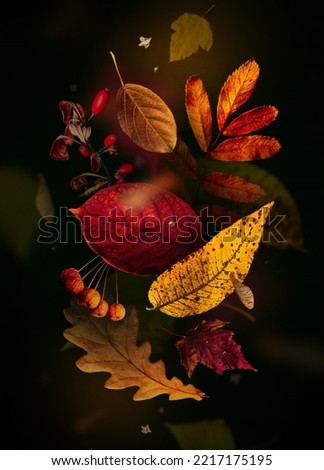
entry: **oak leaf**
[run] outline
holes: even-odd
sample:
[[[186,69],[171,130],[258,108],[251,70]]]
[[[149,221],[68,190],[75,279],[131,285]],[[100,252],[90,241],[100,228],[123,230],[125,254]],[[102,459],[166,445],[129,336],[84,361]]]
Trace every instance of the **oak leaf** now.
[[[252,109],[248,111],[243,113],[239,116],[231,121],[223,130],[223,135],[228,136],[238,136],[254,132],[259,130],[268,125],[275,120],[278,114],[278,110],[274,106],[268,105],[264,105]]]
[[[204,232],[202,223],[194,210],[182,199],[169,191],[149,183],[130,183],[111,186],[98,191],[77,208],[71,208],[70,211],[79,219],[83,236],[89,247],[111,266],[121,271],[143,276],[161,273],[172,264],[204,244],[203,237]]]
[[[114,322],[106,318],[94,318],[79,306],[72,306],[64,311],[65,317],[73,326],[64,331],[64,336],[67,340],[86,351],[86,355],[77,360],[76,365],[82,371],[91,373],[98,372],[106,372],[111,375],[105,383],[105,388],[116,390],[124,389],[130,387],[139,387],[132,398],[136,401],[147,400],[162,394],[169,394],[169,400],[177,400],[189,398],[199,401],[204,397],[204,393],[190,384],[184,385],[176,376],[169,380],[166,376],[165,363],[161,360],[150,362],[151,348],[150,343],[146,342],[137,346],[138,322],[136,308],[130,307],[125,318],[119,322]]]
[[[213,34],[209,22],[204,18],[198,15],[190,13],[184,13],[178,17],[175,21],[172,22],[171,27],[175,32],[171,35],[171,39],[169,51],[169,62],[181,60],[190,56],[199,51],[199,46],[208,52],[211,48],[213,43]]]
[[[177,341],[176,346],[180,354],[182,364],[186,369],[188,377],[191,377],[194,370],[199,363],[204,365],[213,370],[218,374],[222,375],[224,371],[236,369],[246,369],[255,370],[246,360],[241,351],[241,346],[236,343],[233,339],[234,332],[227,330],[221,330],[222,327],[228,323],[217,319],[208,321],[203,320],[193,329],[188,330],[186,336]]]
[[[205,152],[207,152],[212,136],[212,116],[207,92],[201,79],[196,74],[188,78],[185,87],[185,104],[188,117],[191,128],[200,147]]]
[[[211,157],[217,160],[230,161],[250,161],[268,158],[274,155],[280,150],[281,146],[276,138],[268,136],[253,135],[251,136],[241,136],[228,139],[222,142],[209,153]]]
[[[237,176],[227,174],[219,172],[213,172],[205,175],[202,179],[202,187],[208,192],[218,197],[240,202],[255,202],[266,193],[257,185],[243,179]]]
[[[173,265],[157,277],[149,289],[148,297],[153,307],[147,310],[159,309],[164,313],[177,317],[183,317],[203,313],[215,307],[220,303],[230,294],[235,291],[231,277],[233,274],[238,281],[243,282],[251,266],[253,259],[261,240],[264,226],[273,203],[269,202],[251,214],[240,219],[217,234],[204,246]]]
[[[228,77],[221,89],[218,100],[217,107],[217,119],[219,131],[222,132],[229,117],[233,113],[246,102],[248,101],[252,94],[259,76],[259,66],[253,58],[247,61],[243,64]]]
[[[177,126],[172,112],[165,102],[158,95],[148,88],[137,84],[128,83],[118,89],[116,99],[116,108],[117,118],[122,129],[135,144],[144,149],[152,152],[165,153],[172,152],[176,144],[177,138]]]

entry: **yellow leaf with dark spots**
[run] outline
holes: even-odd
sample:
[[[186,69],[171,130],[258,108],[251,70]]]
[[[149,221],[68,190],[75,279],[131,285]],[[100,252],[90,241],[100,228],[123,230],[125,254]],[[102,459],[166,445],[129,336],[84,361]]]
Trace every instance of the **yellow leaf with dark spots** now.
[[[234,292],[233,275],[238,282],[243,282],[251,266],[252,262],[261,240],[263,229],[273,203],[273,201],[261,207],[250,215],[243,217],[230,226],[220,232],[201,248],[175,264],[158,276],[149,289],[148,296],[153,308],[148,310],[160,309],[164,313],[176,317],[183,317],[203,313],[217,306],[230,294]]]

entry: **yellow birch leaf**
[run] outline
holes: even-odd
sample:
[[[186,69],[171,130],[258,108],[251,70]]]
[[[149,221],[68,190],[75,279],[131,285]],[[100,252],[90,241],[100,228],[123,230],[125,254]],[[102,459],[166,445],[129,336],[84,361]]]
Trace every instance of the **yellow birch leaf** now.
[[[217,110],[217,120],[220,133],[223,129],[229,116],[237,110],[242,105],[249,100],[254,90],[259,74],[259,66],[253,58],[243,64],[228,77],[222,88],[218,99]]]
[[[176,145],[177,139],[177,128],[175,120],[171,110],[163,100],[149,88],[136,84],[128,83],[119,88],[116,98],[116,108],[117,118],[122,129],[135,144],[144,149],[149,151],[161,153],[169,153],[173,151]]]
[[[164,313],[176,317],[183,317],[203,313],[215,307],[220,303],[230,294],[234,292],[234,286],[232,281],[233,275],[238,282],[243,282],[249,270],[261,240],[264,226],[273,203],[269,202],[251,214],[240,219],[230,226],[220,232],[201,248],[194,252],[175,264],[158,276],[149,289],[148,297],[153,307],[147,310],[159,309]]]
[[[185,104],[189,122],[196,139],[201,149],[205,152],[207,152],[212,136],[212,117],[208,95],[202,80],[197,75],[193,75],[188,78],[185,87]]]
[[[199,46],[204,50],[209,51],[213,43],[213,34],[209,22],[204,18],[198,15],[190,13],[184,13],[177,18],[171,25],[171,27],[175,32],[171,35],[171,39],[169,51],[169,62],[181,60],[186,58],[199,51]]]
[[[85,350],[87,354],[77,360],[76,364],[82,371],[91,373],[96,372],[105,372],[111,374],[105,383],[105,388],[115,390],[124,389],[130,387],[138,387],[133,397],[134,401],[138,401],[150,399],[162,394],[169,394],[169,400],[177,400],[189,398],[199,401],[204,397],[204,393],[190,384],[186,385],[177,377],[167,378],[164,361],[160,360],[154,362],[150,362],[151,346],[148,341],[137,346],[138,324],[137,313],[134,307],[130,307],[125,318],[118,322],[111,321],[108,317],[102,318],[94,318],[86,310],[73,304],[70,309],[65,309],[64,313],[66,318],[73,326],[64,331],[64,336],[68,341]]]

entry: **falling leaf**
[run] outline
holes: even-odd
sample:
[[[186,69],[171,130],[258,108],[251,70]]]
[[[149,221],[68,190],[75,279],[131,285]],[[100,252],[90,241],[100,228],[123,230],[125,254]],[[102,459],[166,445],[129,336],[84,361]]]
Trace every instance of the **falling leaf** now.
[[[159,274],[172,264],[203,245],[203,226],[196,212],[184,201],[176,195],[153,184],[145,183],[125,183],[105,188],[97,192],[88,199],[79,208],[69,209],[80,221],[83,235],[90,248],[110,265],[122,271],[144,276],[148,275]]]
[[[218,197],[229,199],[240,202],[253,202],[258,200],[265,193],[259,186],[249,182],[237,176],[227,174],[218,172],[213,172],[205,175],[202,179],[202,187],[208,192],[213,194]]]
[[[213,370],[218,374],[222,375],[224,371],[236,369],[246,369],[255,370],[246,360],[241,351],[241,346],[236,343],[233,339],[234,332],[227,330],[221,330],[228,322],[217,320],[203,320],[193,329],[188,330],[186,336],[177,341],[176,346],[179,351],[182,365],[185,367],[188,376],[191,377],[194,370],[199,363],[204,365]]]
[[[166,425],[176,439],[181,449],[186,450],[223,450],[227,449],[231,450],[235,449],[235,446],[233,434],[230,428],[223,419],[206,419],[193,422],[179,423],[181,424],[166,423]]]
[[[139,387],[132,398],[136,401],[147,400],[162,394],[169,394],[169,400],[177,400],[189,398],[199,401],[205,394],[190,384],[185,385],[175,376],[171,380],[166,377],[165,365],[161,359],[155,362],[150,362],[151,350],[150,343],[146,342],[138,346],[137,342],[138,324],[136,309],[132,307],[128,309],[128,313],[124,320],[117,322],[113,322],[107,318],[94,318],[79,306],[74,305],[64,311],[66,319],[72,326],[64,331],[64,336],[67,340],[86,351],[86,355],[77,360],[76,364],[81,371],[90,373],[97,372],[105,372],[111,375],[105,383],[105,387],[112,390],[119,390],[131,387]]]
[[[232,275],[232,280],[235,291],[235,292],[242,303],[245,307],[249,309],[253,309],[254,307],[254,295],[252,290],[246,285],[239,281],[233,276]]]
[[[197,180],[198,178],[197,165],[196,161],[186,143],[178,136],[176,145],[173,153],[166,154],[167,161],[168,160],[182,176],[192,180]]]
[[[264,105],[250,110],[242,114],[233,120],[227,125],[223,131],[223,135],[230,136],[238,136],[254,132],[259,130],[273,122],[276,118],[278,114],[278,110],[273,106],[268,105]]]
[[[152,432],[148,424],[144,425],[141,425],[141,432],[144,434],[152,433]]]
[[[188,117],[191,128],[200,147],[206,153],[212,137],[212,118],[208,94],[201,79],[196,74],[188,78],[185,87],[185,104]]]
[[[240,219],[229,227],[220,232],[201,248],[176,263],[160,275],[152,284],[147,295],[153,307],[148,310],[159,309],[170,316],[181,317],[203,313],[215,307],[234,291],[234,287],[230,277],[233,272],[236,278],[242,283],[249,270],[262,237],[263,229],[273,203],[273,201],[261,207],[253,213]]]
[[[259,66],[254,59],[249,59],[229,76],[221,89],[217,105],[217,120],[220,133],[224,128],[228,118],[233,113],[246,102],[248,101],[252,94],[259,76]]]
[[[171,28],[175,31],[171,36],[169,62],[181,60],[186,58],[199,51],[199,45],[203,50],[208,51],[211,49],[213,42],[213,34],[209,22],[204,18],[198,15],[190,13],[184,13],[177,18],[171,25]]]
[[[244,136],[227,139],[215,147],[209,154],[213,158],[217,160],[230,161],[250,161],[268,158],[274,155],[280,150],[281,146],[277,139],[273,137],[257,135],[250,136]]]
[[[53,218],[54,214],[54,206],[51,194],[48,188],[45,176],[39,172],[38,177],[38,186],[35,201],[36,207],[39,213],[43,217],[47,217],[49,220]]]
[[[177,139],[177,126],[173,115],[170,109],[162,99],[150,89],[140,85],[134,84],[126,84],[118,89],[116,100],[116,110],[119,123],[122,129],[135,144],[144,149],[152,152],[165,153],[172,152],[175,147]]]
[[[146,38],[142,36],[140,37],[139,38],[140,43],[137,45],[140,47],[148,48],[150,45],[150,43],[152,39],[152,37]]]

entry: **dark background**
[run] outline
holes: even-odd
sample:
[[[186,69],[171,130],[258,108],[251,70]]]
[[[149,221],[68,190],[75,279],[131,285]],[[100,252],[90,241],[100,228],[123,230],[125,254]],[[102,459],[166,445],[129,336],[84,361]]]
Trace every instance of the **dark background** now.
[[[322,151],[320,145],[322,130],[322,32],[316,3],[240,1],[218,1],[207,17],[214,34],[214,43],[210,52],[199,51],[194,57],[168,64],[168,50],[171,33],[170,24],[183,12],[203,14],[213,3],[205,1],[173,2],[137,2],[130,5],[101,0],[68,0],[62,1],[8,3],[1,19],[1,100],[2,118],[1,163],[35,175],[40,172],[45,175],[56,207],[71,205],[78,200],[69,188],[69,178],[86,169],[82,159],[55,163],[49,156],[50,143],[63,129],[58,103],[63,99],[80,102],[87,106],[98,89],[107,85],[114,95],[119,85],[108,51],[113,50],[125,81],[149,86],[167,101],[184,133],[190,135],[184,109],[184,83],[190,74],[199,74],[204,81],[212,103],[216,102],[221,85],[230,73],[252,56],[261,67],[260,81],[250,104],[271,104],[279,108],[279,116],[269,132],[283,144],[279,154],[259,164],[280,178],[295,199],[300,211],[305,242],[303,253],[290,248],[284,251],[262,247],[256,259],[253,275],[259,307],[255,325],[231,316],[238,341],[259,373],[243,372],[237,385],[230,380],[231,375],[217,376],[211,371],[198,367],[192,381],[210,395],[209,400],[168,402],[166,395],[143,403],[131,401],[134,390],[112,391],[104,389],[105,374],[84,374],[73,363],[80,355],[79,349],[58,352],[65,342],[62,333],[67,324],[62,314],[69,301],[58,279],[61,267],[87,259],[86,247],[33,245],[30,255],[24,263],[15,256],[4,239],[1,245],[1,339],[2,449],[138,448],[155,449],[179,448],[177,442],[165,426],[165,422],[178,423],[210,418],[223,418],[231,428],[238,449],[314,449],[323,447],[321,428],[324,367],[321,245]],[[19,196],[23,212],[24,191],[18,186],[9,186],[5,201],[9,208],[14,194]],[[137,46],[141,35],[153,38],[147,51]],[[106,118],[109,131],[120,132],[111,113]],[[139,426],[150,423],[152,434],[142,435]],[[22,215],[14,206],[9,217],[18,220]],[[98,132],[107,133],[104,123],[100,123]]]

